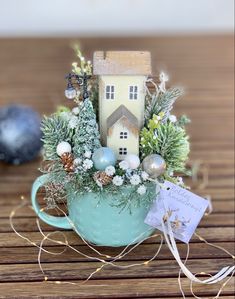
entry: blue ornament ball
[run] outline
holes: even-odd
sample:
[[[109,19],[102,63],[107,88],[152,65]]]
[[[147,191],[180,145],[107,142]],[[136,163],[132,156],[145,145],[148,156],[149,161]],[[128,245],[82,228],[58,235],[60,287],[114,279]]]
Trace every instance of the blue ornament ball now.
[[[93,153],[92,160],[94,164],[94,167],[98,170],[105,170],[106,167],[111,165],[114,166],[116,162],[116,158],[115,154],[111,148],[106,147],[103,147],[99,148]]]
[[[31,160],[37,156],[42,146],[40,125],[41,121],[40,117],[37,112],[30,108],[30,107],[18,105],[11,105],[0,109],[0,160],[8,163],[15,164],[20,164]]]

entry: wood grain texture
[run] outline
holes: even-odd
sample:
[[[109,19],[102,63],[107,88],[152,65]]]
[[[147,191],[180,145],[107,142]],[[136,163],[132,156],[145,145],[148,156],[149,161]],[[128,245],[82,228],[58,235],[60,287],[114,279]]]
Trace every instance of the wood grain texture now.
[[[59,298],[61,299],[68,298],[72,299],[77,298],[137,298],[141,295],[147,298],[155,297],[158,298],[170,298],[176,296],[180,296],[179,289],[176,278],[158,278],[121,279],[91,280],[84,284],[82,281],[73,280],[70,282],[77,283],[76,285],[68,284],[70,285],[45,282],[36,282],[0,283],[0,298],[6,298],[6,296],[13,299],[26,298]],[[199,285],[195,285],[194,290],[197,295],[202,296],[216,296],[220,285],[206,285],[202,287]],[[234,295],[234,277],[226,286],[226,288],[223,292],[223,299],[225,295]],[[189,283],[187,279],[183,278],[182,281],[182,286],[186,296],[190,294]]]
[[[202,196],[211,195],[214,208],[213,214],[201,221],[197,233],[216,246],[222,246],[230,252],[234,253],[234,133],[233,125],[234,119],[234,80],[233,61],[234,42],[232,36],[184,36],[179,37],[137,38],[83,38],[79,40],[87,57],[92,58],[94,50],[146,50],[151,52],[153,75],[164,69],[171,75],[171,84],[185,87],[185,95],[175,106],[174,111],[176,115],[186,114],[193,120],[188,129],[191,141],[191,160],[200,165],[209,172],[209,184],[203,189],[186,179],[193,191]],[[9,214],[21,201],[20,196],[24,195],[29,200],[31,184],[39,174],[38,169],[40,162],[40,157],[34,161],[21,166],[14,167],[0,163],[0,298],[62,298],[143,298],[182,298],[177,281],[178,267],[167,247],[164,245],[157,259],[145,267],[135,267],[124,270],[108,267],[95,275],[93,279],[84,284],[83,280],[98,267],[98,263],[89,260],[67,248],[64,254],[59,256],[42,253],[42,261],[45,272],[51,282],[45,282],[37,263],[38,249],[15,235],[9,224]],[[58,104],[71,105],[64,97],[65,80],[64,76],[70,69],[70,65],[73,60],[73,52],[69,46],[72,39],[0,39],[0,106],[12,103],[22,103],[33,107],[42,114],[48,114],[54,111]],[[215,273],[222,267],[233,263],[226,253],[207,245],[194,236],[191,241],[188,265],[192,272],[206,272]],[[18,211],[14,219],[14,224],[19,231],[34,242],[40,244],[41,236],[37,229],[34,212],[27,206]],[[120,263],[124,265],[133,262],[147,261],[154,254],[159,243],[159,239],[146,241],[123,259]],[[203,286],[195,285],[196,295],[210,298],[216,294],[220,285]],[[73,232],[65,232],[70,244],[86,254],[93,254]],[[221,298],[230,299],[234,298],[234,280],[231,280],[222,291]],[[62,251],[63,246],[59,246],[50,241],[45,241],[46,249],[56,252]],[[108,255],[117,255],[122,248],[100,248],[102,252]],[[189,287],[189,281],[183,277],[182,284],[187,298],[192,298]],[[178,242],[179,250],[183,259],[186,254],[186,245]],[[53,228],[41,223],[44,232],[51,232]],[[56,280],[78,284],[57,284]],[[199,173],[199,183],[204,173]]]
[[[23,251],[19,246],[13,247],[1,247],[0,249],[1,263],[6,265],[11,264],[28,264],[26,263],[37,264],[35,257],[38,253],[38,249],[34,247],[23,247]],[[205,244],[200,244],[200,250],[198,250],[198,243],[192,243],[190,246],[190,259],[200,259],[227,258],[229,257],[227,253],[214,248]],[[88,259],[81,255],[76,253],[71,249],[67,248],[63,255],[59,256],[46,253],[42,253],[42,262],[48,263],[71,262],[75,262],[88,261]],[[122,259],[126,261],[137,261],[150,259],[156,253],[157,244],[148,243],[144,243],[135,250]],[[174,258],[166,245],[163,246],[158,256],[158,260],[174,260]],[[222,247],[230,252],[234,251],[234,242],[213,242],[214,245]],[[111,248],[103,247],[99,249],[105,254],[110,255],[116,255],[120,253],[120,248]],[[91,256],[95,256],[94,252],[85,245],[75,245],[76,249]],[[45,246],[45,249],[55,253],[61,252],[64,248],[63,246]],[[185,244],[179,243],[178,246],[179,251],[182,258],[186,257],[187,248]]]
[[[235,238],[234,231],[234,227],[217,227],[216,230],[213,226],[212,228],[198,228],[197,233],[204,238],[209,242],[233,242]],[[30,246],[30,243],[23,239],[16,238],[15,233],[11,232],[9,233],[1,233],[0,247],[7,247]],[[78,238],[77,235],[70,231],[63,232],[70,245],[80,245],[84,242]],[[33,242],[39,245],[42,238],[41,234],[38,232],[26,232],[21,234]],[[50,246],[56,245],[52,241],[46,240],[44,244]],[[193,243],[198,243],[198,239],[194,235],[190,242]],[[62,241],[64,240],[59,234],[56,240]],[[153,243],[153,241],[147,240],[146,243]],[[159,239],[154,242],[159,243]],[[15,225],[17,228],[17,219]],[[231,213],[228,217],[232,217]]]

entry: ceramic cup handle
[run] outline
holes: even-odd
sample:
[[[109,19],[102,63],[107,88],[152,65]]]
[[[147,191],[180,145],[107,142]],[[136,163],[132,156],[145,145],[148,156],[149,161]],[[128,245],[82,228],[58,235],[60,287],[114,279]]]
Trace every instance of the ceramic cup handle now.
[[[31,199],[32,205],[36,213],[41,220],[50,225],[53,226],[60,228],[67,229],[71,229],[72,227],[67,217],[58,217],[50,215],[42,211],[38,203],[37,198],[37,193],[38,189],[44,185],[48,180],[48,175],[42,175],[35,180],[32,186]]]

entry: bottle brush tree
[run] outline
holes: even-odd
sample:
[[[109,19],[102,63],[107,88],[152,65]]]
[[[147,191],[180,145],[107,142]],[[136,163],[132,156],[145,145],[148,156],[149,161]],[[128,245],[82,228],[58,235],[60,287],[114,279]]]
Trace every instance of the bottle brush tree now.
[[[96,116],[91,102],[89,99],[85,99],[81,106],[79,115],[78,124],[76,128],[75,133],[73,137],[73,142],[74,146],[73,151],[76,158],[82,158],[85,152],[89,151],[93,152],[97,148],[101,147],[100,140],[100,136],[96,119]]]

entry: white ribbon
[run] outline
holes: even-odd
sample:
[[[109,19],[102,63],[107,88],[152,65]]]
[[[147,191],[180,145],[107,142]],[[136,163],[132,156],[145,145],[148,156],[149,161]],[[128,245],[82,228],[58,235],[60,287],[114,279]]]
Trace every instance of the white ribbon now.
[[[216,274],[208,279],[204,280],[199,279],[194,275],[191,272],[185,265],[182,261],[180,257],[174,237],[170,222],[168,215],[166,218],[165,216],[166,222],[162,221],[164,220],[162,218],[161,224],[165,239],[168,246],[171,252],[175,258],[180,267],[182,271],[191,281],[203,284],[213,284],[218,282],[222,280],[235,270],[235,266],[227,266],[223,268]],[[167,216],[168,208],[166,202],[163,200],[164,208]]]

